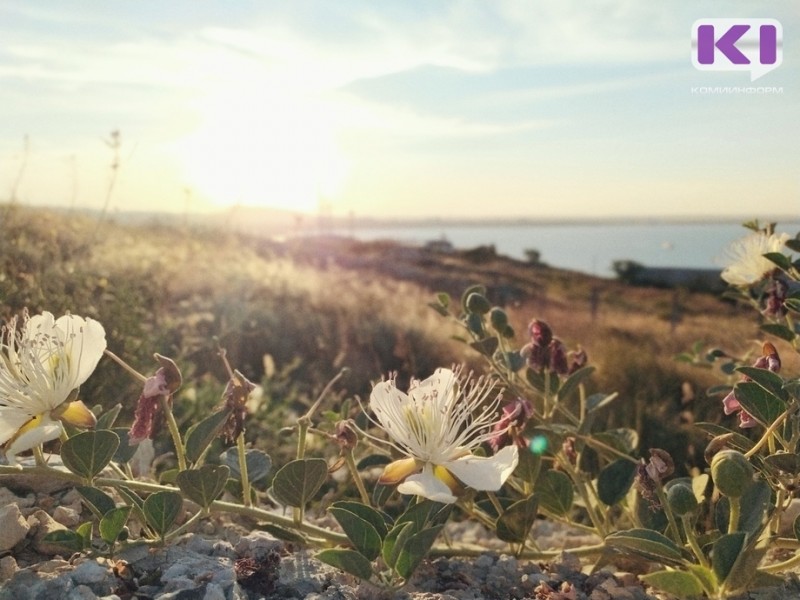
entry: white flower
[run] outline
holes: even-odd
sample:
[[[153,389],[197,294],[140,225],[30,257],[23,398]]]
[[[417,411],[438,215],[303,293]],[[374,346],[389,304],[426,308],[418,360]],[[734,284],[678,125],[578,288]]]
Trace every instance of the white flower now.
[[[62,429],[60,418],[75,425],[94,426],[95,418],[82,402],[76,400],[78,388],[94,370],[106,347],[105,332],[101,324],[96,321],[72,315],[64,315],[56,320],[50,312],[30,317],[24,315],[20,328],[15,317],[3,331],[0,340],[0,445],[6,444],[5,453],[9,464],[16,465],[16,454],[61,436]]]
[[[777,268],[775,264],[762,255],[773,252],[781,252],[785,243],[789,238],[788,234],[767,234],[763,232],[755,232],[732,243],[727,252],[731,260],[730,264],[723,270],[721,276],[728,284],[744,286],[750,285],[760,280],[768,273]]]
[[[424,381],[412,381],[407,395],[396,388],[394,380],[383,381],[374,387],[370,399],[370,407],[377,420],[377,424],[392,438],[388,443],[407,457],[387,465],[379,482],[386,484],[401,483],[398,488],[399,493],[417,495],[445,503],[456,502],[456,494],[464,484],[477,490],[497,491],[517,466],[518,452],[516,445],[507,446],[491,457],[473,456],[472,450],[495,435],[492,428],[495,423],[500,396],[489,402],[485,401],[492,389],[491,383],[482,378],[475,381],[460,377],[461,373],[439,368],[433,375]]]

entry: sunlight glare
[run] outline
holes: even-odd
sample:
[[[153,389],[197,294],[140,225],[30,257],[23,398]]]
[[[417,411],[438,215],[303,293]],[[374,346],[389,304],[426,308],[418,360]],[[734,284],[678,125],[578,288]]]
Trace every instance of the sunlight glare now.
[[[246,82],[208,95],[199,104],[200,122],[196,130],[180,143],[178,151],[188,186],[214,203],[227,206],[237,204],[312,212],[323,202],[335,198],[347,175],[348,165],[336,142],[336,107],[334,103],[281,88],[272,81],[254,90],[253,73],[247,73]],[[249,90],[248,96],[241,95],[240,90]]]

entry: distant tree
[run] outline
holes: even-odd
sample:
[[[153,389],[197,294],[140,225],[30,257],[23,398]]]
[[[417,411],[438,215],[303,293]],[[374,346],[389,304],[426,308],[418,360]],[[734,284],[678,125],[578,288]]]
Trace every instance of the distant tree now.
[[[630,260],[617,260],[612,263],[612,269],[617,275],[618,279],[626,283],[635,283],[638,276],[644,268],[643,264]]]
[[[524,252],[528,263],[536,265],[540,264],[541,254],[539,250],[533,249],[525,249]]]

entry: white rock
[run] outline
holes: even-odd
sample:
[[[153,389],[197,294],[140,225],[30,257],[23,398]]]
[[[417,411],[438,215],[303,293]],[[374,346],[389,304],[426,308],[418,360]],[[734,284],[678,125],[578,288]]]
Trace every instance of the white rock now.
[[[68,528],[75,527],[80,521],[80,514],[75,510],[66,506],[57,506],[53,512],[53,519]]]
[[[0,561],[0,584],[1,584],[11,578],[18,569],[18,567],[15,558],[12,556],[4,556]]]
[[[4,552],[9,550],[26,537],[29,530],[30,526],[21,513],[18,504],[9,504],[0,508],[0,552]]]

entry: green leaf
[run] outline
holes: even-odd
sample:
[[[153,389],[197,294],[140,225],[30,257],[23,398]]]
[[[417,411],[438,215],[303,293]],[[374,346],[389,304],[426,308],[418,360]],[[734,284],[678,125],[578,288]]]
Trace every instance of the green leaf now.
[[[249,480],[252,483],[267,478],[272,466],[270,455],[259,449],[247,449],[245,452],[245,459]],[[241,477],[238,448],[233,447],[228,449],[220,455],[220,460],[222,464],[227,465],[230,469],[230,476],[237,480],[241,481]]]
[[[415,532],[413,522],[404,522],[395,525],[388,533],[384,540],[381,552],[382,557],[387,566],[394,568],[396,562],[402,549],[406,542]]]
[[[523,481],[531,483],[535,482],[539,475],[542,463],[541,456],[532,452],[518,452],[519,462],[513,474]]]
[[[768,392],[782,400],[787,401],[787,392],[783,389],[784,382],[781,376],[767,369],[756,368],[754,367],[742,366],[735,369],[739,372],[748,377],[765,389]]]
[[[163,537],[167,533],[179,514],[182,508],[183,502],[182,496],[178,492],[168,491],[161,491],[153,494],[146,499],[143,504],[143,511],[147,523],[159,537]]]
[[[141,522],[146,524],[146,519],[144,513],[144,502],[142,498],[132,490],[124,486],[120,486],[116,489],[124,498],[132,509],[135,517],[137,519]]]
[[[428,306],[433,309],[440,315],[446,317],[449,313],[446,307],[441,306],[441,305],[434,302],[430,302],[429,301]]]
[[[572,510],[574,492],[571,480],[566,474],[560,471],[548,470],[541,475],[535,486],[536,495],[538,496],[540,505],[547,511],[557,516],[565,516]]]
[[[298,507],[304,506],[320,488],[327,478],[328,473],[327,462],[323,459],[314,458],[310,459],[300,459],[288,463],[277,472],[273,480],[272,489],[274,497],[281,503],[289,506]]]
[[[390,517],[371,507],[359,502],[351,501],[337,501],[332,504],[332,508],[347,510],[372,525],[382,540],[388,532],[387,522],[390,521]]]
[[[99,523],[99,529],[100,537],[109,545],[113,545],[123,530],[133,507],[127,506],[121,506],[110,511],[103,516]]]
[[[793,342],[796,334],[789,328],[783,325],[771,323],[761,324],[760,329],[766,333],[787,341]]]
[[[591,413],[595,412],[608,405],[620,396],[616,393],[609,394],[601,393],[597,393],[589,396],[586,401],[587,412]]]
[[[772,505],[771,500],[771,495],[772,491],[768,483],[762,480],[758,480],[747,486],[740,499],[740,503],[743,508],[738,525],[738,530],[746,532],[752,536],[756,536],[761,530],[767,516],[767,514]]]
[[[610,446],[625,454],[632,454],[638,448],[639,437],[636,430],[628,428],[616,428],[594,434],[594,438],[606,445]],[[602,448],[598,448],[592,445],[592,438],[588,438],[586,443],[603,453]]]
[[[207,509],[223,490],[230,473],[229,467],[225,465],[205,465],[197,469],[184,470],[178,473],[176,480],[178,486],[188,499]]]
[[[78,526],[75,531],[83,538],[83,547],[88,549],[91,545],[92,539],[93,524],[91,521],[87,521]]]
[[[534,494],[526,498],[518,501],[509,506],[496,521],[496,534],[499,539],[511,543],[521,543],[527,538],[536,520],[538,505],[538,497]]]
[[[373,525],[350,511],[340,508],[332,507],[328,510],[332,514],[356,549],[359,552],[369,560],[372,561],[379,555],[382,543],[381,538]]]
[[[606,537],[605,541],[608,546],[636,554],[640,556],[666,564],[679,564],[683,562],[685,555],[681,548],[664,535],[649,529],[630,529],[613,533]]]
[[[390,456],[378,454],[373,454],[365,457],[357,463],[356,467],[359,471],[374,467],[384,466],[393,461]]]
[[[319,560],[327,564],[367,581],[372,577],[372,568],[369,560],[354,550],[346,549],[325,549],[314,556]]]
[[[585,366],[572,373],[559,389],[558,395],[558,399],[562,401],[568,398],[573,391],[577,389],[579,385],[587,379],[596,369],[592,366]]]
[[[491,336],[469,344],[472,348],[481,354],[488,357],[492,357],[499,346],[499,342],[497,337]]]
[[[91,430],[74,435],[63,443],[61,449],[61,457],[64,464],[70,471],[89,480],[91,480],[105,468],[113,457],[120,443],[120,438],[114,432],[106,430]]]
[[[444,292],[439,292],[435,295],[437,300],[440,305],[445,308],[448,308],[450,304],[450,297],[448,293]]]
[[[86,486],[76,486],[76,489],[83,498],[87,506],[96,517],[100,519],[107,513],[116,507],[114,500],[104,492],[97,488]]]
[[[744,547],[746,535],[743,531],[722,535],[713,545],[712,556],[712,567],[719,581],[725,582],[741,552]]]
[[[800,313],[800,298],[789,298],[784,302],[784,306],[793,312]]]
[[[452,509],[452,505],[433,501],[433,500],[426,499],[409,506],[405,512],[397,518],[396,524],[407,522],[412,522],[414,526],[414,531],[417,532],[431,525],[443,524],[447,519]]]
[[[768,456],[763,459],[766,465],[771,468],[779,471],[783,471],[790,474],[794,474],[800,471],[800,455],[787,452],[780,452]]]
[[[230,410],[221,410],[212,414],[192,427],[187,431],[185,444],[186,448],[186,458],[193,463],[197,462],[219,433],[230,414]]]
[[[110,409],[106,411],[97,418],[95,429],[100,430],[111,430],[122,408],[122,404],[118,403]]]
[[[131,445],[129,442],[129,428],[113,428],[112,431],[119,437],[120,441],[119,445],[114,454],[113,459],[115,462],[123,464],[128,462],[134,455],[138,447],[137,445]]]
[[[791,260],[785,255],[781,253],[777,252],[770,252],[762,255],[776,265],[782,270],[787,271],[791,269]]]
[[[688,600],[694,598],[700,598],[703,594],[704,588],[700,580],[692,573],[684,571],[670,570],[663,570],[641,576],[641,579],[646,583],[662,591],[672,595],[682,600]]]
[[[744,409],[751,415],[765,425],[769,425],[786,410],[786,404],[779,398],[772,394],[755,382],[740,382],[734,388],[734,393],[736,398]]]
[[[624,498],[634,482],[637,465],[633,462],[625,459],[617,459],[599,472],[597,484],[597,489],[600,500],[608,506],[614,505]]]
[[[429,551],[444,525],[437,525],[439,526],[423,530],[409,537],[403,546],[395,563],[394,568],[397,573],[402,577],[407,580]]]
[[[704,422],[697,422],[695,427],[713,437],[725,436],[727,445],[735,449],[745,452],[749,451],[753,447],[754,442],[745,436],[739,433],[714,423]]]
[[[687,568],[701,583],[705,591],[709,597],[715,595],[719,584],[715,574],[711,568],[696,564],[688,564]]]
[[[67,529],[50,531],[44,536],[43,540],[47,542],[56,544],[63,547],[70,553],[80,552],[87,548],[84,537],[78,532]]]

